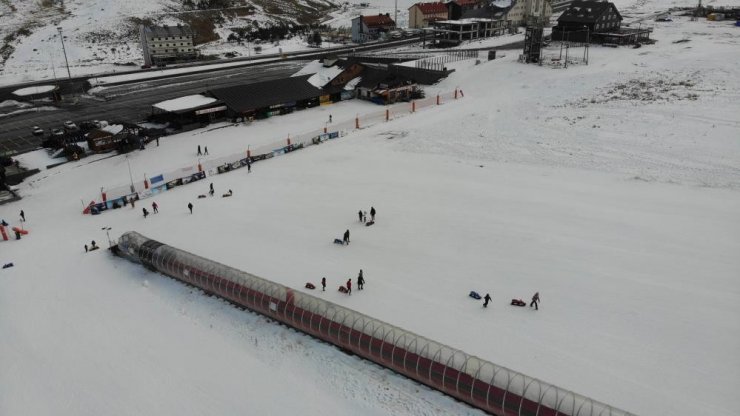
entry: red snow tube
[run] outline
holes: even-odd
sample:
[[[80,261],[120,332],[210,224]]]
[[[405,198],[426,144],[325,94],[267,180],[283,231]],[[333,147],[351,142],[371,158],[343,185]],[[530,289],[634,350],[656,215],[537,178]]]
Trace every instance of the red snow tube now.
[[[14,227],[11,229],[15,232],[19,233],[23,235],[27,235],[29,233],[28,230],[25,230],[18,227]]]

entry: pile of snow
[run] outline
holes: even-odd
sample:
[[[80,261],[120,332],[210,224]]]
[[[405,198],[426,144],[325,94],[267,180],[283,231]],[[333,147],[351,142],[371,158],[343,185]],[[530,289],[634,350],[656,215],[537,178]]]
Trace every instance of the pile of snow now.
[[[174,99],[168,100],[153,104],[154,107],[167,112],[173,112],[197,108],[203,106],[216,102],[218,99],[200,94],[196,94],[194,95],[185,96]]]
[[[25,96],[29,96],[48,93],[58,88],[54,85],[39,85],[41,86],[36,86],[23,88],[19,89],[13,91],[12,94],[21,97]]]

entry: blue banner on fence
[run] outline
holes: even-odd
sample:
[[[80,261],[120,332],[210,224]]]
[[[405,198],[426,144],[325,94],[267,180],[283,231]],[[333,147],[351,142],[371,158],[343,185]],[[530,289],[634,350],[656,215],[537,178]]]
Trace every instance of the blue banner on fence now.
[[[164,178],[162,174],[155,176],[150,178],[150,183],[153,184],[160,182],[164,180]]]

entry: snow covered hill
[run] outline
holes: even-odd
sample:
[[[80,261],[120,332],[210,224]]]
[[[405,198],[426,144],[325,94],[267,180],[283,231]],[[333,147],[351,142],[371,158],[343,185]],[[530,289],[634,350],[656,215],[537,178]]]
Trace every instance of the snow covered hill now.
[[[73,75],[135,68],[143,64],[138,37],[138,26],[142,23],[169,24],[185,23],[194,27],[198,33],[196,40],[202,53],[219,56],[230,51],[236,56],[249,54],[245,45],[227,44],[228,35],[240,30],[248,31],[272,25],[294,25],[317,21],[326,11],[337,7],[329,0],[237,0],[222,2],[231,6],[225,9],[202,10],[190,5],[198,3],[187,0],[1,0],[0,6],[0,83],[5,84],[66,75],[64,57],[57,27],[62,27],[68,59]],[[305,42],[298,39],[289,39],[283,49],[290,50]],[[271,47],[265,47],[264,53],[270,52]]]

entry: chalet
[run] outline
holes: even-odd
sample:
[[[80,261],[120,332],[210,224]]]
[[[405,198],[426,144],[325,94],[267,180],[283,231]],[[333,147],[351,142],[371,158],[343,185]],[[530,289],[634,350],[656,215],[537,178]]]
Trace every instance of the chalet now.
[[[377,68],[370,66],[366,66],[362,72],[361,78],[356,87],[356,94],[358,98],[374,102],[383,105],[390,104],[402,101],[411,101],[412,99],[423,98],[423,92],[415,81],[403,75],[390,73],[384,68]]]
[[[353,19],[352,20],[352,27],[351,31],[352,35],[352,41],[356,43],[362,43],[371,40],[378,39],[383,34],[393,30],[396,28],[396,24],[387,12],[386,14],[381,14],[369,16],[359,16]]]
[[[441,2],[432,2],[430,3],[416,3],[409,8],[409,28],[420,28],[429,27],[431,22],[442,20],[447,20],[448,16],[448,10],[445,4]]]
[[[594,1],[573,1],[568,9],[566,9],[558,19],[557,26],[553,27],[552,36],[552,40],[564,40],[574,42],[584,42],[597,41],[603,37],[603,34],[620,31],[622,17],[614,4],[610,2]]]
[[[135,141],[138,146],[139,140],[138,134],[140,129],[137,125],[126,123],[115,124],[104,126],[98,129],[91,131],[85,135],[90,151],[98,153],[106,152],[119,149],[124,142],[131,141]]]

